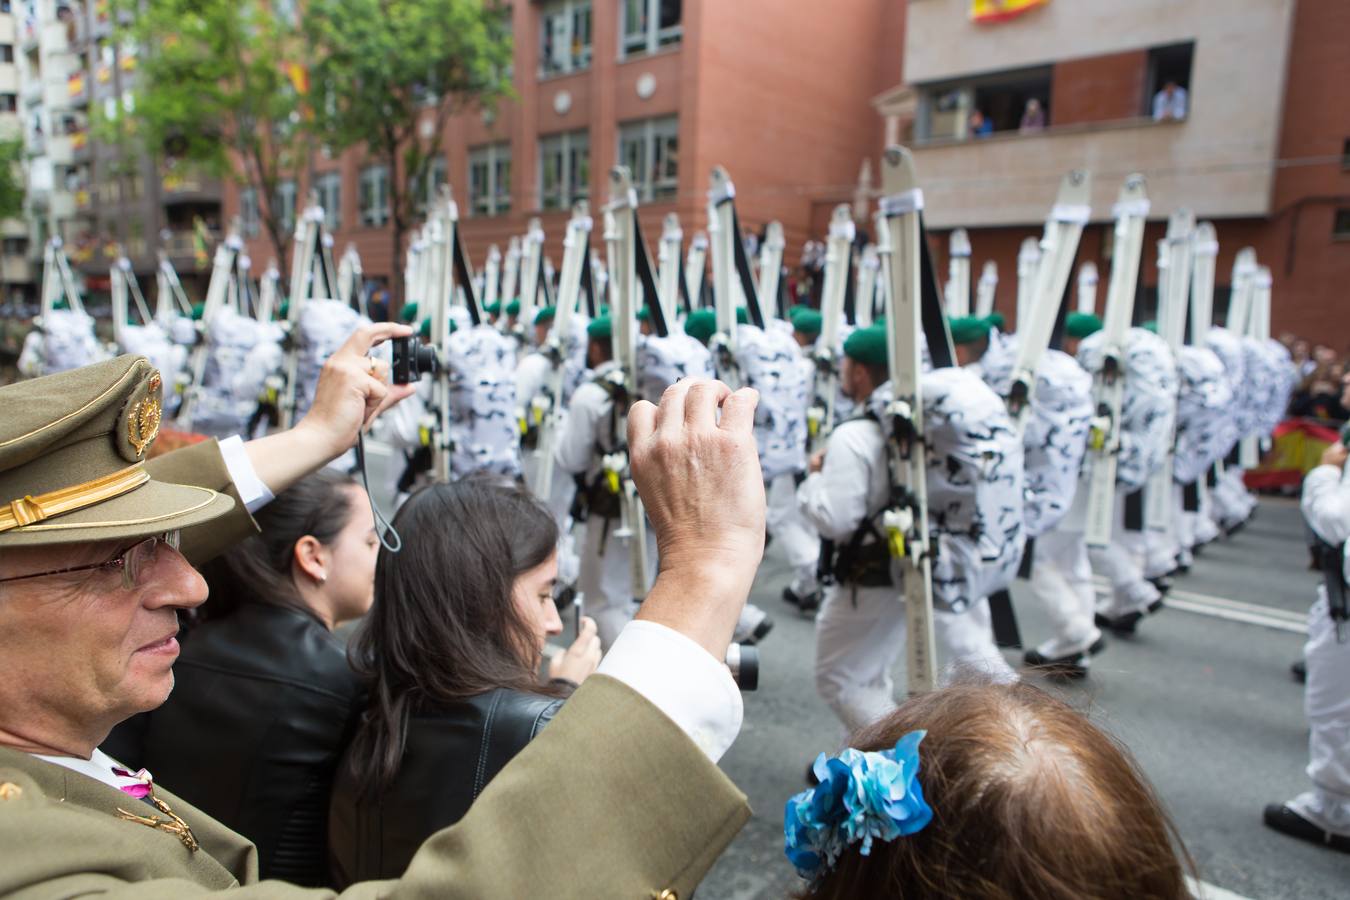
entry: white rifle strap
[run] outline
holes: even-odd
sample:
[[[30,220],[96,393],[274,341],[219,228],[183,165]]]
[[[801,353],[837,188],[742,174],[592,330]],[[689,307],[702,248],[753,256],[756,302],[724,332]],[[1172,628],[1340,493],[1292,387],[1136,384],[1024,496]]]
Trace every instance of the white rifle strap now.
[[[1089,547],[1105,547],[1110,543],[1116,492],[1116,466],[1120,443],[1120,423],[1125,384],[1125,352],[1133,313],[1145,223],[1149,207],[1143,175],[1133,174],[1126,178],[1115,205],[1112,264],[1105,303],[1103,350],[1101,369],[1093,373],[1096,413],[1092,424],[1088,455],[1089,464],[1086,529],[1086,541]]]
[[[844,281],[846,277],[843,254],[847,252],[853,226],[851,206],[841,203],[833,210],[823,272],[822,297],[822,328],[813,356],[816,366],[814,381],[814,398],[808,414],[808,431],[813,449],[824,445],[833,429],[838,392],[840,335],[844,314]],[[885,218],[879,216],[877,221],[878,237],[877,253],[886,253],[887,249],[880,233],[885,227]]]
[[[1258,267],[1256,254],[1253,248],[1247,247],[1240,250],[1235,259],[1231,283],[1231,293],[1225,323],[1226,328],[1236,337],[1241,337],[1247,334],[1249,315],[1255,288],[1255,279]]]
[[[484,268],[484,284],[481,302],[485,309],[498,300],[501,283],[501,268],[502,260],[500,251],[496,244],[490,246]]]
[[[272,322],[277,309],[277,299],[280,274],[274,263],[270,263],[260,280],[259,288],[258,319],[263,322]]]
[[[970,269],[971,247],[968,232],[963,228],[955,228],[949,238],[949,275],[947,284],[945,308],[947,315],[954,317],[965,317],[970,315]]]
[[[681,251],[683,236],[677,213],[668,213],[663,220],[663,228],[658,249],[658,265],[660,305],[667,323],[675,323],[682,290],[681,282],[683,278]]]
[[[922,365],[919,338],[921,330],[922,227],[921,218],[923,202],[909,150],[890,146],[883,156],[885,194],[878,214],[886,218],[886,243],[882,249],[883,269],[889,284],[887,318],[888,356],[893,398],[882,425],[890,466],[891,496],[882,520],[892,555],[901,561],[908,630],[907,667],[909,693],[916,694],[936,688],[936,656],[933,631],[931,577],[926,488],[926,457],[923,433]]]
[[[1159,334],[1167,343],[1175,363],[1179,366],[1188,309],[1188,299],[1192,285],[1191,266],[1195,221],[1192,212],[1183,208],[1171,213],[1165,240],[1161,243],[1166,256],[1160,256],[1160,267],[1166,271],[1165,279],[1160,277],[1161,301],[1158,317]],[[1145,524],[1148,529],[1165,533],[1173,529],[1174,498],[1173,481],[1176,423],[1174,408],[1170,449],[1159,470],[1152,475],[1146,487]]]
[[[1217,258],[1219,247],[1216,230],[1212,222],[1204,221],[1197,224],[1192,245],[1192,279],[1190,313],[1192,344],[1205,347],[1208,333],[1212,325],[1212,317]],[[1207,509],[1208,478],[1202,475],[1195,482],[1199,509]]]
[[[1079,266],[1077,285],[1076,311],[1085,314],[1096,314],[1096,300],[1099,276],[1096,264],[1088,259]]]
[[[716,332],[709,344],[718,377],[734,390],[741,385],[734,359],[736,347],[736,306],[732,288],[732,278],[734,230],[732,226],[732,208],[727,202],[734,193],[734,187],[722,167],[716,167],[711,176],[711,184],[708,194],[708,234],[713,280],[713,294],[716,323]]]
[[[855,306],[855,324],[859,327],[866,327],[873,324],[876,314],[876,299],[879,285],[880,261],[875,244],[867,244],[863,249],[856,269]]]
[[[691,241],[685,265],[685,281],[687,292],[686,300],[691,311],[702,306],[703,289],[706,271],[709,242],[707,235],[701,232],[696,234]]]
[[[1245,336],[1261,340],[1269,339],[1269,319],[1273,279],[1270,269],[1265,266],[1257,266],[1248,279],[1250,284],[1247,320]],[[1256,468],[1260,463],[1260,446],[1264,435],[1252,435],[1243,438],[1239,445],[1238,463],[1244,469]]]
[[[147,303],[143,295],[129,259],[124,256],[119,258],[118,263],[124,274],[130,298],[135,304],[140,315],[142,325],[148,325],[153,320]]]
[[[779,298],[785,240],[782,224],[777,221],[770,221],[766,227],[766,236],[760,251],[759,266],[758,298],[766,321],[786,315],[786,308],[780,308]]]
[[[1082,231],[1090,216],[1091,176],[1085,170],[1072,170],[1062,179],[1055,203],[1045,225],[1042,249],[1031,308],[1019,326],[1017,355],[1014,365],[1008,403],[1009,411],[1019,432],[1025,428],[1027,410],[1033,398],[1037,369],[1047,350],[1063,303]]]
[[[539,218],[530,218],[522,252],[521,277],[518,297],[520,304],[518,323],[528,323],[532,320],[530,314],[535,307],[542,273],[544,234]]]
[[[997,262],[988,259],[983,266],[976,292],[976,304],[975,315],[982,318],[992,315],[998,282],[998,273]]]
[[[522,254],[520,238],[514,236],[509,240],[504,266],[499,299],[504,305],[514,298],[518,290]]]
[[[1033,304],[1035,285],[1041,254],[1040,243],[1036,238],[1028,237],[1023,241],[1019,250],[1017,265],[1017,307],[1015,313],[1015,328],[1020,332]]]
[[[122,258],[118,258],[110,268],[109,274],[110,284],[110,300],[114,339],[120,347],[124,345],[124,337],[128,308],[128,291],[121,264]]]
[[[448,373],[450,325],[449,309],[451,302],[449,285],[451,261],[450,247],[453,241],[455,224],[451,207],[452,201],[447,188],[441,194],[430,221],[428,291],[426,300],[430,322],[430,344],[437,349],[441,364],[440,372],[434,377],[431,406],[434,422],[430,437],[432,462],[431,475],[436,482],[449,483],[452,479],[452,440],[449,427],[451,419]]]

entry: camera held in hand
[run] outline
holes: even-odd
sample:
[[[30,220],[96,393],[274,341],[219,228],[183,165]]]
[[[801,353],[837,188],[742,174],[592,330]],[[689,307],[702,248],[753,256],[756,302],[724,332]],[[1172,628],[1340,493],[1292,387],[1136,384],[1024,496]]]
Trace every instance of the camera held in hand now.
[[[416,336],[391,339],[392,355],[392,383],[397,384],[408,384],[418,382],[424,374],[437,375],[440,367],[436,347],[421,344]]]

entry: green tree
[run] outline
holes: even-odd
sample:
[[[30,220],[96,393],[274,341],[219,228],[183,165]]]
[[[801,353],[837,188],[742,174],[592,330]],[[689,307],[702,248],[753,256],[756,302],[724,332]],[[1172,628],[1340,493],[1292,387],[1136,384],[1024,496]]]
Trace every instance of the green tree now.
[[[304,167],[313,145],[305,127],[305,45],[299,29],[258,0],[118,0],[131,19],[126,31],[141,49],[134,91],[134,113],[121,117],[135,126],[123,129],[125,122],[101,122],[101,138],[122,141],[129,132],[154,158],[168,158],[253,189],[259,200],[260,219],[275,249],[279,265],[284,267],[292,234],[284,225],[276,198],[279,180]]]
[[[0,220],[18,217],[23,213],[25,192],[20,165],[23,149],[23,141],[19,138],[0,140]]]
[[[398,303],[403,298],[403,240],[418,213],[433,161],[440,155],[444,131],[451,115],[468,107],[489,109],[508,92],[512,46],[509,29],[509,9],[491,0],[308,0],[303,23],[314,62],[310,71],[315,133],[326,145],[338,150],[365,145],[370,161],[387,166],[391,231],[393,295]]]

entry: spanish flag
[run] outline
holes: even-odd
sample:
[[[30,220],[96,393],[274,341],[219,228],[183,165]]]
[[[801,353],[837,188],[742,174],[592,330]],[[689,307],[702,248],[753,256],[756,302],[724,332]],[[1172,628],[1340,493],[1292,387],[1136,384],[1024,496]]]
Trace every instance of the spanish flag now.
[[[286,72],[297,94],[303,96],[309,93],[309,78],[307,68],[303,65],[299,63],[289,63],[286,67]]]
[[[971,8],[970,17],[972,21],[979,23],[992,23],[1006,21],[1048,3],[1050,0],[971,0]]]

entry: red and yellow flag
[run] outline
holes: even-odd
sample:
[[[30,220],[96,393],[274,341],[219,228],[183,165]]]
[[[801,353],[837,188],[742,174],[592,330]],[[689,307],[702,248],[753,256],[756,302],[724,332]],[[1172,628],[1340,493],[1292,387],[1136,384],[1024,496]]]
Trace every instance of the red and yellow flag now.
[[[972,21],[979,23],[994,23],[1008,20],[1048,3],[1050,0],[971,0],[971,8],[970,17]]]
[[[297,94],[303,96],[309,93],[309,78],[307,69],[303,64],[297,63],[289,63],[286,67],[286,72]]]

